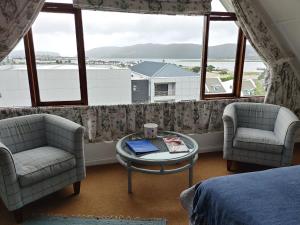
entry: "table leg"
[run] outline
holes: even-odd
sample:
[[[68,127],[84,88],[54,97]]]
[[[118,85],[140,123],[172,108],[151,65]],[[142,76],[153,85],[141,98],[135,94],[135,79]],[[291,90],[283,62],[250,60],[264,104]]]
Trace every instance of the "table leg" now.
[[[189,169],[189,186],[190,188],[193,184],[193,167],[192,165]]]
[[[128,193],[131,194],[132,192],[132,171],[130,167],[128,169]]]

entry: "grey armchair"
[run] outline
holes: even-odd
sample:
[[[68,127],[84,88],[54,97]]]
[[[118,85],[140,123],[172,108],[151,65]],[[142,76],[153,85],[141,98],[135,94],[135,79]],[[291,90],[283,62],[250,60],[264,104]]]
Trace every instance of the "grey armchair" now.
[[[0,195],[4,203],[9,211],[14,211],[15,217],[18,223],[22,221],[22,207],[29,203],[41,198],[62,188],[70,184],[73,184],[75,194],[79,194],[80,190],[80,181],[84,179],[86,175],[83,150],[84,146],[83,137],[85,128],[73,122],[55,115],[43,114],[30,115],[6,119],[0,121]]]
[[[292,165],[293,151],[296,133],[296,132],[300,126],[300,122],[296,115],[286,108],[277,105],[257,103],[232,103],[225,107],[223,116],[224,128],[224,141],[223,156],[227,161],[227,169],[230,170],[231,168],[232,161],[237,161],[277,167]]]

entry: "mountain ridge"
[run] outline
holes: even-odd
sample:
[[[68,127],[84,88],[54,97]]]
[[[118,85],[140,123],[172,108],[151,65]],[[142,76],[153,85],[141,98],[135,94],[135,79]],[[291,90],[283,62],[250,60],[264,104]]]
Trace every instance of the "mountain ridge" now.
[[[86,57],[92,59],[102,59],[106,58],[109,59],[126,58],[131,59],[129,58],[152,59],[200,59],[202,52],[202,46],[198,44],[188,43],[184,44],[180,43],[166,44],[157,44],[150,43],[146,44],[140,44],[118,47],[120,46],[116,46],[100,47],[91,49],[86,51]],[[208,59],[215,60],[235,59],[236,55],[236,44],[232,44],[227,44],[218,45],[214,46],[210,46],[208,50]],[[45,51],[36,51],[36,58],[51,58],[62,57],[59,53],[55,52]],[[257,54],[251,45],[247,45],[245,59],[252,60],[261,60]],[[18,50],[10,53],[9,57],[14,58],[24,58],[26,53],[22,50]]]
[[[56,52],[46,51],[36,51],[35,56],[38,57],[60,57],[60,54]],[[14,50],[16,51],[12,51],[9,55],[10,58],[25,58],[25,51],[23,50]]]
[[[202,46],[198,44],[189,43],[185,44],[180,44],[176,43],[170,44],[157,44],[150,43],[146,44],[139,44],[119,47],[117,46],[100,47],[91,49],[86,51],[86,56],[89,58],[128,58],[159,59],[197,59],[201,58],[202,50]],[[234,59],[236,55],[236,44],[221,44],[223,45],[210,46],[208,52],[208,59]],[[247,45],[247,49],[245,59],[258,60],[259,58],[252,46]]]

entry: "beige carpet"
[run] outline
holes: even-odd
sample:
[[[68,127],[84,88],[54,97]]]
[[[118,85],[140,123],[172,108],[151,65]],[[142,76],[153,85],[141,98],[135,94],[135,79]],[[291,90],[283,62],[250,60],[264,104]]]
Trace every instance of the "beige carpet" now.
[[[78,196],[72,196],[72,188],[71,186],[25,207],[24,216],[28,218],[32,214],[71,215],[89,215],[103,217],[109,216],[120,217],[161,218],[168,218],[168,225],[183,225],[187,224],[187,217],[179,202],[179,193],[187,187],[188,183],[187,171],[179,174],[161,176],[136,173],[133,174],[133,194],[129,195],[127,192],[127,174],[125,169],[118,164],[110,165],[89,167],[87,170],[87,178],[82,184],[81,194]],[[226,161],[222,160],[222,153],[208,153],[199,155],[199,160],[194,169],[194,183],[212,177],[228,174],[226,167]],[[7,211],[1,201],[0,204],[0,225],[7,225],[14,224],[12,214]],[[233,165],[240,171],[249,171],[259,169],[255,166],[240,164]],[[298,145],[295,154],[295,164],[300,164],[300,145]]]

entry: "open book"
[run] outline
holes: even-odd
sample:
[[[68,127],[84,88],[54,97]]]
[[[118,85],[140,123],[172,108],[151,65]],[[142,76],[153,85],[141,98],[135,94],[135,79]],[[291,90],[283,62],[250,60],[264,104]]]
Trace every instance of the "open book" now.
[[[174,136],[169,136],[171,137],[167,137],[163,138],[164,141],[170,153],[176,153],[189,152],[189,150],[188,148],[180,137]]]

